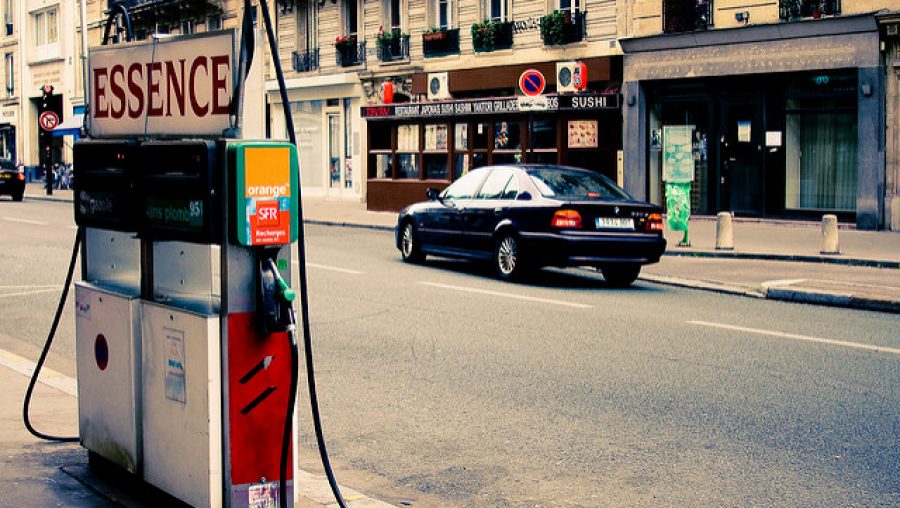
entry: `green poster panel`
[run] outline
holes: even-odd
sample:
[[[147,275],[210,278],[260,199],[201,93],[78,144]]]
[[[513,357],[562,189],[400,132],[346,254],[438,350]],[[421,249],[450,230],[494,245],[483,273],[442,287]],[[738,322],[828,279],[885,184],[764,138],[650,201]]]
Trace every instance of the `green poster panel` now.
[[[689,245],[688,238],[688,225],[691,209],[690,195],[691,187],[691,183],[666,183],[666,192],[667,220],[670,229],[674,231],[684,231],[685,235],[680,244],[683,245]]]
[[[692,139],[694,129],[694,125],[673,125],[663,127],[662,151],[663,159],[663,181],[671,183],[691,183],[694,179],[694,164]]]

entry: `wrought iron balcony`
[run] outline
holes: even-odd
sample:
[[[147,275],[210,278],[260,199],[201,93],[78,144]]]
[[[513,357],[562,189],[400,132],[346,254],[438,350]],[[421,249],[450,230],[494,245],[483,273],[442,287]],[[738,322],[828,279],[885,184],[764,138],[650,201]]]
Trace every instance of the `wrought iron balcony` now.
[[[337,65],[344,67],[354,66],[363,64],[366,60],[366,45],[365,41],[357,42],[355,40],[351,43],[347,43],[335,46],[336,50]]]
[[[713,22],[712,14],[713,12],[712,0],[664,0],[663,9],[663,33],[677,33],[704,30],[712,26]]]
[[[582,41],[586,35],[586,12],[582,11],[573,13],[559,11],[555,11],[541,18],[541,36],[545,45],[563,45]]]
[[[513,46],[513,38],[514,28],[512,22],[488,21],[477,23],[472,26],[473,48],[476,52],[488,52],[500,49],[507,49]]]
[[[833,16],[841,13],[841,0],[779,0],[779,12],[781,20],[788,20],[804,18],[812,18],[817,19],[823,16]]]
[[[399,35],[387,40],[382,40],[377,46],[377,55],[379,60],[383,62],[387,62],[406,59],[409,55],[409,35]]]
[[[459,53],[459,28],[431,32],[423,34],[423,49],[425,57],[435,57]]]
[[[293,61],[293,69],[297,72],[306,72],[318,69],[319,67],[319,50],[317,47],[316,49],[304,51],[296,51],[292,53]]]

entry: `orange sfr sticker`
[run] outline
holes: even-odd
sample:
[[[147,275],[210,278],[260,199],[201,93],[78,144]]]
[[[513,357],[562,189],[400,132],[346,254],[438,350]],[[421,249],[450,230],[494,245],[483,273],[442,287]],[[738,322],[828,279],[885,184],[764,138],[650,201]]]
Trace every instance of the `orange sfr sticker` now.
[[[281,245],[293,242],[296,238],[296,232],[292,226],[297,216],[297,198],[295,194],[297,185],[296,151],[292,144],[274,142],[246,142],[233,145],[237,184],[236,201],[238,242],[249,246],[272,245]]]

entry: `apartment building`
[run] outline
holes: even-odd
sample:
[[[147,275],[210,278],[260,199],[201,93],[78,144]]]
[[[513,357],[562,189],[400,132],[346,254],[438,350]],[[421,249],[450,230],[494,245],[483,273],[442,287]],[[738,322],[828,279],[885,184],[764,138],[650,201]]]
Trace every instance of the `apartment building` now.
[[[560,162],[591,168],[615,179],[622,146],[619,89],[622,78],[622,56],[616,41],[620,20],[617,0],[494,0],[472,1],[446,0],[317,0],[278,4],[280,53],[287,72],[290,105],[300,145],[301,169],[304,187],[327,196],[366,201],[370,210],[394,210],[422,198],[427,187],[442,188],[471,169],[486,164],[508,162]],[[544,75],[545,90],[537,100],[520,100],[519,77],[530,68]],[[269,100],[276,109],[280,100],[271,83]],[[283,128],[283,122],[272,114],[274,133]],[[558,62],[566,82],[558,84]],[[583,78],[578,94],[573,83]]]
[[[0,158],[19,162],[18,148],[21,143],[20,138],[22,133],[20,125],[21,109],[21,102],[19,97],[21,90],[19,86],[21,75],[17,66],[21,65],[21,58],[19,50],[19,33],[22,27],[17,17],[20,13],[17,4],[14,0],[0,0],[0,58],[2,58],[3,69],[2,73],[3,87],[0,91]]]
[[[729,209],[738,215],[764,217],[815,218],[830,212],[863,228],[897,227],[900,205],[897,201],[896,62],[885,64],[886,54],[896,50],[896,18],[879,23],[879,18],[900,7],[896,0],[661,0],[633,0],[625,3],[626,21],[620,43],[624,53],[624,119],[626,188],[633,194],[661,204],[670,156],[681,155],[693,160],[692,211],[703,215]],[[885,117],[886,86],[893,90],[891,118]],[[886,167],[886,138],[892,137],[892,167]]]

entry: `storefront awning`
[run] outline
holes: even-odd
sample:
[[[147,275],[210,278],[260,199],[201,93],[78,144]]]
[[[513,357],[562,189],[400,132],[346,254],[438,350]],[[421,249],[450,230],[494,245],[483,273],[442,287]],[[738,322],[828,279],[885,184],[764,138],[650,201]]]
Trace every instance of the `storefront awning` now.
[[[70,135],[80,137],[80,130],[83,124],[84,116],[80,114],[74,114],[64,121],[51,131],[52,137],[58,137]]]

